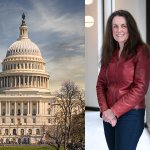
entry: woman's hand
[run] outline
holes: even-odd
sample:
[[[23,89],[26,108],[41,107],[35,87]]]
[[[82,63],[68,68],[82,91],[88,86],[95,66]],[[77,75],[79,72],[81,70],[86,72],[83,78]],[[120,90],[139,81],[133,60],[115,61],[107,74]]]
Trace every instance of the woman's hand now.
[[[103,112],[102,117],[104,121],[109,123],[114,127],[116,125],[117,121],[117,119],[111,110],[112,109],[107,109],[107,110]]]
[[[115,127],[117,123],[117,118],[116,117],[112,119],[111,122],[108,122],[113,126],[111,127]]]

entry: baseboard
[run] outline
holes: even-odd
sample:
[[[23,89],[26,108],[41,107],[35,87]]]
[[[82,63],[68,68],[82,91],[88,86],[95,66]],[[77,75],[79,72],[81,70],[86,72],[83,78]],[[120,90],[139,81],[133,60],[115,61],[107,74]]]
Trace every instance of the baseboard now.
[[[146,128],[148,128],[148,126],[146,122],[144,124],[145,129]]]
[[[85,106],[85,110],[90,111],[99,111],[101,110],[97,107],[95,107]]]

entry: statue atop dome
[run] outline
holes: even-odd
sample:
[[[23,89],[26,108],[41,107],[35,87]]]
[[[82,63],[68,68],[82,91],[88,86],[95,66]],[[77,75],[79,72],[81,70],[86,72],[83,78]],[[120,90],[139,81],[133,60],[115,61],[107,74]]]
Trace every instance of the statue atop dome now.
[[[27,25],[25,23],[25,15],[23,11],[22,18],[22,22],[21,26]]]
[[[23,11],[22,18],[24,21],[25,19],[25,15]]]

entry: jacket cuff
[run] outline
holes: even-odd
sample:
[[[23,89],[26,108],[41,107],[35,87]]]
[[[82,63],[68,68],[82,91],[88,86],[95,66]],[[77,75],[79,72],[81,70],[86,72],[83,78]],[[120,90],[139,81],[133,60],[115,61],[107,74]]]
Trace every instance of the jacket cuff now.
[[[118,119],[119,117],[118,113],[115,111],[115,108],[114,110],[112,106],[111,109],[111,110],[115,117]]]

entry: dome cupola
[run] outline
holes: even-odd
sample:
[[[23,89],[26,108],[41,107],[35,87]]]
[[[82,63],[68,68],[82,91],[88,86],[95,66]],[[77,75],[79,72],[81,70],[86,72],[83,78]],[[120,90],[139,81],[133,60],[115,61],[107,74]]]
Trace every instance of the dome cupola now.
[[[16,42],[15,42],[8,48],[6,56],[7,57],[15,55],[32,55],[40,57],[42,57],[41,54],[40,50],[36,44],[31,41],[28,37],[28,28],[25,22],[25,15],[23,12],[22,17],[22,23],[19,28],[20,29],[20,33],[19,37]]]

